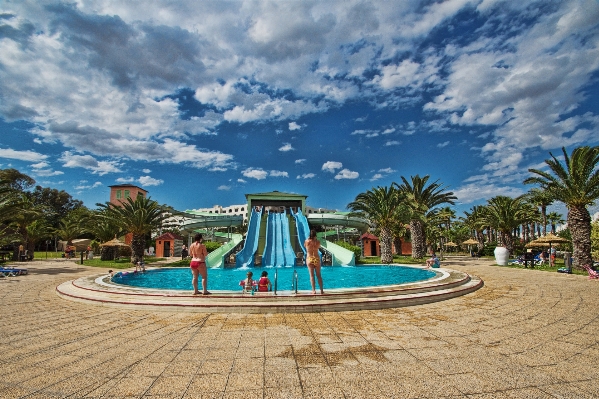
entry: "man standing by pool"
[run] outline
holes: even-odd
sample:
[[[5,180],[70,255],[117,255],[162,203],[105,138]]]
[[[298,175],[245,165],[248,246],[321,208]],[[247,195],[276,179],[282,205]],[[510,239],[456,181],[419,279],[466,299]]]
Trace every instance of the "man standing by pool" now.
[[[317,278],[321,293],[324,294],[323,288],[323,284],[321,274],[321,266],[319,253],[320,243],[316,236],[316,231],[312,229],[309,237],[304,243],[307,253],[307,259],[306,264],[310,274],[310,281],[312,289],[312,293],[315,294],[316,292],[315,287],[314,274],[315,272]]]
[[[194,295],[200,294],[198,290],[198,276],[202,275],[202,286],[203,290],[201,294],[205,295],[211,294],[207,290],[207,271],[206,262],[207,250],[205,246],[202,242],[204,237],[198,232],[194,237],[194,243],[191,244],[189,248],[189,252],[192,257],[190,264],[191,271],[193,276],[192,283],[194,290]]]

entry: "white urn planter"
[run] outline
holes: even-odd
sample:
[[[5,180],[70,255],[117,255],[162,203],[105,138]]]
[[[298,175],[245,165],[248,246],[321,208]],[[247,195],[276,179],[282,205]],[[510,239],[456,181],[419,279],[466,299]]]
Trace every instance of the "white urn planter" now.
[[[508,263],[509,253],[508,249],[504,247],[496,247],[494,251],[495,259],[496,259],[496,263],[501,266],[507,266]]]

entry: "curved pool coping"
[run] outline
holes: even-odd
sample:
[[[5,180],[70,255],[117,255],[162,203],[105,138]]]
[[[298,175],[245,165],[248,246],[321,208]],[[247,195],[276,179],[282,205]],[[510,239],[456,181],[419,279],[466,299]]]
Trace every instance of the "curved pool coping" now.
[[[342,288],[326,290],[324,294],[315,295],[308,291],[300,291],[296,294],[289,291],[279,291],[276,296],[271,293],[242,294],[241,291],[213,291],[211,295],[192,295],[192,291],[151,289],[121,285],[110,282],[110,275],[105,274],[83,277],[65,282],[56,287],[56,292],[61,298],[84,303],[130,309],[149,310],[172,310],[194,312],[270,313],[320,312],[391,308],[417,305],[442,301],[470,293],[482,287],[484,283],[479,277],[455,270],[441,268],[432,270],[438,273],[432,279],[409,283],[358,288]]]

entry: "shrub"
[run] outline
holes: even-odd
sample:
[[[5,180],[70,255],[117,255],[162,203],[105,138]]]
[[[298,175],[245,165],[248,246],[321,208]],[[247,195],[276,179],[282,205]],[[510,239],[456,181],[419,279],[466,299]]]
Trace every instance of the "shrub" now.
[[[205,241],[204,244],[206,247],[208,253],[209,253],[217,249],[222,246],[222,244],[217,242],[209,241]]]

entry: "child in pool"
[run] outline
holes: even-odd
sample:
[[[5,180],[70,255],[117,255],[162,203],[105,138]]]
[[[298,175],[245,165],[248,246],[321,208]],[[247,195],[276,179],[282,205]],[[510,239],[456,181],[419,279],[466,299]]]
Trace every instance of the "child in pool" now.
[[[268,274],[266,270],[261,273],[261,277],[258,282],[258,290],[259,292],[263,292],[272,291],[272,284],[268,277],[267,278]]]

